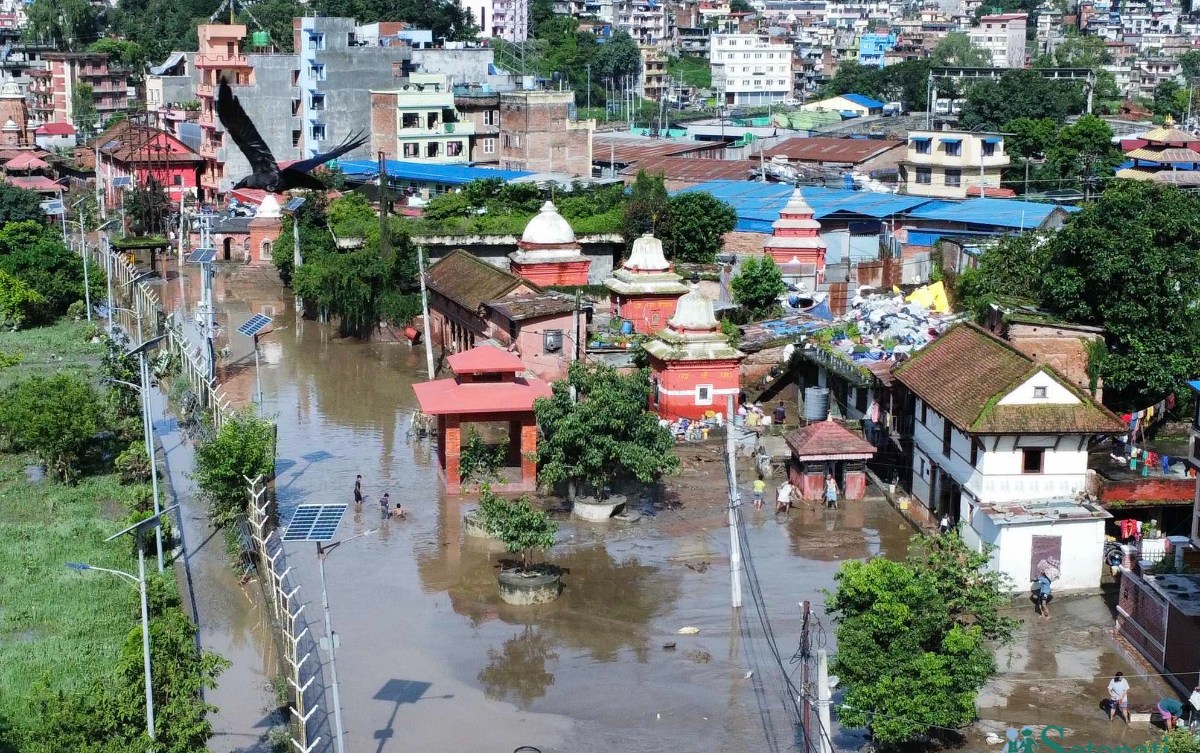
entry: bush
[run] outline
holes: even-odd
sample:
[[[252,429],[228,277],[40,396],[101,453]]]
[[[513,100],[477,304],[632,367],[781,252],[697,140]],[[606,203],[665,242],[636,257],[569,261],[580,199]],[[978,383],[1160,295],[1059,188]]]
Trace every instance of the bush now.
[[[66,482],[78,477],[80,462],[99,431],[103,410],[99,396],[87,382],[77,376],[59,374],[51,377],[36,376],[19,382],[6,390],[0,398],[0,435],[16,448],[30,451],[43,463],[51,474]]]
[[[522,558],[522,568],[527,568],[533,551],[548,549],[554,545],[557,523],[550,519],[546,512],[533,506],[528,496],[522,496],[512,501],[496,496],[485,485],[476,514],[481,524],[488,532],[500,538],[508,552],[514,554],[520,553]]]
[[[274,467],[274,429],[271,423],[255,416],[249,412],[242,412],[227,419],[216,436],[198,446],[196,453],[196,469],[192,477],[210,505],[210,516],[215,525],[222,526],[235,521],[245,513],[247,501],[247,479],[271,474]]]
[[[473,426],[469,431],[466,442],[461,446],[460,463],[460,476],[463,483],[473,480],[480,482],[488,482],[497,479],[499,469],[504,466],[508,448],[507,438],[495,447],[488,445]]]
[[[13,329],[18,329],[27,324],[36,323],[44,318],[47,310],[47,301],[43,296],[20,279],[0,269],[0,325]]]
[[[127,484],[145,483],[151,481],[151,469],[150,460],[143,443],[139,442],[132,442],[129,447],[118,455],[115,461],[114,466],[118,473],[122,483]]]

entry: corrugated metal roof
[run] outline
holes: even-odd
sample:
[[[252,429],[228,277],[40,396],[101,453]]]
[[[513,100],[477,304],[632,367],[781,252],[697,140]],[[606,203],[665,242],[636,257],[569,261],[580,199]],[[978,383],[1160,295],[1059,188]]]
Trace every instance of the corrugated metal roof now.
[[[698,191],[707,192],[733,206],[738,217],[735,231],[771,234],[773,222],[779,218],[781,211],[792,194],[793,189],[789,184],[722,180],[715,180],[692,186],[677,192],[682,193]]]
[[[1053,204],[1024,201],[987,198],[977,198],[960,202],[934,201],[912,211],[910,215],[916,218],[989,226],[1024,229],[1033,229],[1041,226],[1056,208],[1071,212],[1079,209],[1071,207],[1061,207]]]
[[[654,174],[662,174],[668,180],[678,181],[701,182],[717,180],[745,180],[761,168],[760,162],[753,160],[730,160],[696,159],[687,157],[665,156],[643,160],[620,171],[620,175],[635,175],[641,170]]]
[[[814,211],[814,217],[819,220],[837,213],[866,216],[879,219],[907,212],[930,202],[929,198],[894,194],[815,187],[804,187],[803,196]]]
[[[462,185],[478,180],[493,178],[509,180],[530,175],[527,171],[474,167],[465,165],[439,164],[394,160],[387,160],[385,164],[388,175],[393,180],[409,180],[448,185]],[[378,175],[378,163],[374,160],[343,160],[338,162],[339,169],[347,176],[358,178],[372,178]]]
[[[821,137],[787,139],[765,151],[768,158],[778,155],[784,156],[790,161],[849,164],[857,164],[892,149],[900,148],[906,145],[904,141]]]
[[[693,152],[723,150],[725,145],[719,142],[705,142],[688,139],[668,139],[643,137],[627,133],[595,133],[593,137],[592,155],[594,162],[608,163],[610,159],[618,164],[629,165],[650,158],[685,154]]]
[[[884,103],[861,94],[854,93],[842,94],[842,98],[855,104],[872,109],[878,109],[883,107]]]

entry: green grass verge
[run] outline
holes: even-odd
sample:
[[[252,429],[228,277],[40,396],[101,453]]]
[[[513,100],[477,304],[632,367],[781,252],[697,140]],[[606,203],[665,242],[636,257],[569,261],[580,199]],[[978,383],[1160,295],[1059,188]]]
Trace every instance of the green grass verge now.
[[[66,370],[87,376],[100,364],[104,350],[103,344],[91,342],[88,336],[95,325],[86,322],[64,319],[54,324],[25,330],[0,332],[0,351],[7,356],[20,355],[20,360],[15,365],[0,369],[0,389],[28,376],[55,374]]]
[[[31,688],[42,681],[54,689],[73,689],[110,677],[124,640],[138,622],[136,587],[123,579],[102,572],[82,572],[65,568],[65,562],[79,562],[132,572],[137,568],[132,545],[127,541],[105,543],[103,539],[124,527],[128,501],[135,488],[122,486],[115,475],[89,477],[71,487],[47,480],[31,484],[24,469],[35,461],[27,456],[0,454],[0,557],[0,689],[0,716],[20,725],[27,716]]]
[[[668,63],[668,72],[671,77],[682,78],[686,85],[702,88],[711,88],[712,84],[710,63],[707,58],[692,56],[683,56],[675,58],[671,58]]]

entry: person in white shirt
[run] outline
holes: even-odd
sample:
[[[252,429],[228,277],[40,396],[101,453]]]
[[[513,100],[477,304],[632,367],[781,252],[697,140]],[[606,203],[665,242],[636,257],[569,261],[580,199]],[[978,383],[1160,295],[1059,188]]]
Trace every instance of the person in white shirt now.
[[[1109,697],[1109,716],[1110,722],[1118,713],[1128,725],[1129,721],[1128,706],[1128,694],[1130,687],[1122,672],[1117,672],[1107,686]]]
[[[789,481],[785,481],[777,490],[777,500],[776,513],[782,512],[787,513],[790,509],[792,492],[793,488]]]

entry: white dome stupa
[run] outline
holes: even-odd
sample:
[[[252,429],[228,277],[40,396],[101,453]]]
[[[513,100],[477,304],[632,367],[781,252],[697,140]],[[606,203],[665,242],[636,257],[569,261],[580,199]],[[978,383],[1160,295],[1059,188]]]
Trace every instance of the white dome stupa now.
[[[540,247],[555,246],[573,246],[576,242],[575,234],[569,223],[561,216],[552,201],[546,201],[539,212],[527,225],[521,237],[521,243]]]

